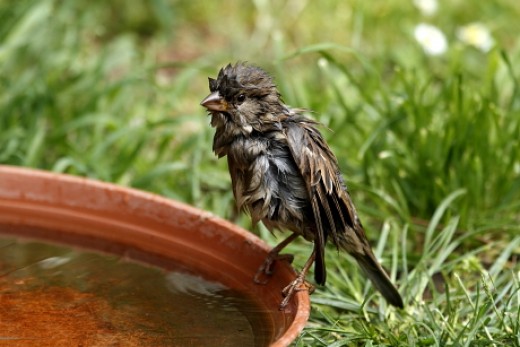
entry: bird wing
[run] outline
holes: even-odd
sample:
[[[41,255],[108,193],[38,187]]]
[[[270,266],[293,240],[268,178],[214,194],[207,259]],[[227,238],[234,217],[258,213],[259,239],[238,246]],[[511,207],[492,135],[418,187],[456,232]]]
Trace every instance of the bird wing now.
[[[340,173],[336,158],[328,146],[317,128],[318,123],[304,119],[287,121],[286,132],[288,146],[304,180],[311,204],[315,223],[316,234],[315,239],[316,254],[315,273],[316,282],[323,284],[326,278],[324,258],[324,247],[329,235],[336,246],[340,245],[340,239],[344,242],[346,227],[352,227],[357,221],[356,212],[349,197]]]
[[[317,123],[303,119],[297,119],[287,123],[286,130],[287,142],[293,157],[305,182],[312,208],[316,229],[315,244],[316,255],[315,262],[315,278],[317,283],[324,284],[326,278],[324,258],[324,246],[329,236],[335,245],[344,249],[353,256],[375,286],[391,304],[397,307],[403,307],[403,301],[398,291],[375,257],[368,242],[365,233],[341,176],[336,158],[317,129]]]

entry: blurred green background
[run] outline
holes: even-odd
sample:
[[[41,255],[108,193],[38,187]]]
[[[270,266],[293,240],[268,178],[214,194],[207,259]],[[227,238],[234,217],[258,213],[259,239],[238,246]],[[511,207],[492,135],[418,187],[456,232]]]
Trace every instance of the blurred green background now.
[[[0,163],[44,169],[98,179],[150,191],[203,208],[251,229],[249,218],[235,211],[225,160],[217,160],[211,152],[213,131],[199,101],[208,94],[207,79],[229,62],[248,61],[271,71],[287,104],[313,110],[313,116],[325,125],[323,132],[337,156],[370,238],[385,265],[396,276],[409,309],[401,312],[387,310],[346,256],[329,249],[329,283],[314,294],[311,322],[296,344],[321,346],[368,345],[520,345],[519,273],[520,235],[520,104],[518,79],[520,72],[520,2],[515,0],[472,1],[400,0],[379,1],[339,0],[308,1],[288,0],[223,1],[139,0],[130,1],[44,0],[0,1]],[[296,265],[300,267],[310,252],[310,245],[300,242],[288,249],[296,253]],[[277,241],[261,227],[252,230],[274,245]]]

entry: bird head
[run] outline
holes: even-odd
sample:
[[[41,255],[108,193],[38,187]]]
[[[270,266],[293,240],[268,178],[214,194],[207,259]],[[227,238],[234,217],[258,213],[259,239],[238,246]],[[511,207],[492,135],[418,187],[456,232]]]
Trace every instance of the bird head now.
[[[220,70],[216,79],[209,78],[210,94],[202,100],[201,105],[205,107],[212,116],[212,127],[229,127],[242,134],[250,134],[254,129],[260,131],[263,125],[279,121],[283,115],[285,108],[271,76],[261,68],[243,63],[237,63],[233,65],[229,64]]]

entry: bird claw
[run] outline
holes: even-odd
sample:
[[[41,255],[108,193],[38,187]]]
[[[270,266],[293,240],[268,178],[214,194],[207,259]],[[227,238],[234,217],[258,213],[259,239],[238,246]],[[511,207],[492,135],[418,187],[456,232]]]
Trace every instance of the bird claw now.
[[[262,265],[258,269],[253,279],[256,284],[264,285],[268,283],[269,279],[268,277],[272,276],[276,260],[277,261],[281,261],[286,260],[290,265],[295,257],[291,254],[279,254],[269,253]],[[262,276],[266,276],[268,278],[261,279]]]
[[[303,276],[300,275],[282,290],[282,294],[284,298],[280,304],[278,309],[282,310],[285,308],[295,293],[306,290],[311,294],[315,291],[315,286],[305,280]]]
[[[266,271],[262,268],[264,267],[262,265],[257,271],[255,275],[253,280],[255,284],[264,285],[268,283],[269,281],[269,279],[268,278],[262,279],[260,278],[264,275],[268,275],[264,272]]]

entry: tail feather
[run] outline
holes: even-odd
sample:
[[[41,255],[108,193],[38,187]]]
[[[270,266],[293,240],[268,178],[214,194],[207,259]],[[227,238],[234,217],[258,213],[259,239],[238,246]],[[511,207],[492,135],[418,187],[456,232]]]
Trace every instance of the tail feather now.
[[[361,255],[358,254],[354,256],[360,266],[369,279],[370,279],[375,287],[385,298],[391,305],[401,308],[404,307],[403,301],[397,289],[391,281],[389,277],[377,260],[375,258],[371,251]]]

